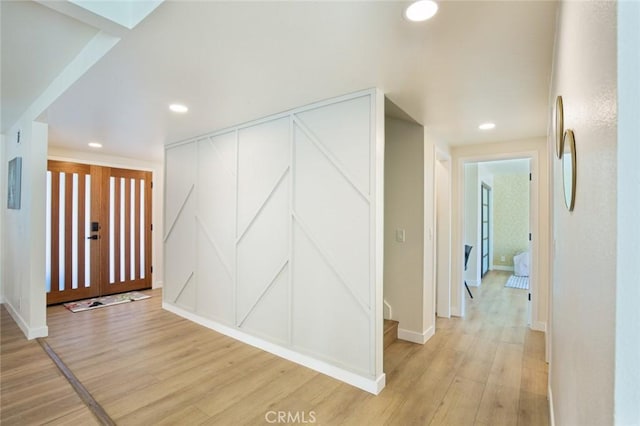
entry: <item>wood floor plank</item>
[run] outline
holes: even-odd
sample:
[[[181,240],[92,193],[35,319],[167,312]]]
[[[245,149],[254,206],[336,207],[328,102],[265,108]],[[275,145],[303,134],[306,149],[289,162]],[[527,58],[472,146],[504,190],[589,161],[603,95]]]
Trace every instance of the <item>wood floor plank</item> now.
[[[479,405],[481,400],[485,385],[478,382],[456,377],[447,392],[438,408],[430,424],[431,426],[444,425],[457,425],[462,426],[474,424]]]
[[[270,411],[309,414],[313,412],[316,424],[373,425],[548,425],[548,407],[546,397],[548,366],[545,361],[544,334],[526,328],[526,291],[503,288],[509,273],[489,272],[480,287],[473,289],[474,299],[468,299],[465,318],[437,318],[435,334],[424,346],[399,340],[385,349],[384,368],[387,386],[380,395],[375,396],[207,329],[161,309],[161,290],[150,290],[151,299],[75,314],[57,305],[48,308],[49,344],[118,425],[177,424],[266,424],[265,414]],[[94,419],[35,342],[27,342],[3,308],[2,325],[2,368],[0,418],[2,424],[96,424]],[[41,398],[50,401],[40,410],[33,408]],[[82,328],[69,326],[78,322],[79,317],[86,326]]]
[[[91,413],[37,342],[27,340],[13,320],[3,305],[0,310],[0,424],[8,425],[43,424],[49,422],[56,423],[59,418],[62,423],[64,417],[73,413],[87,419],[86,424],[94,421]]]

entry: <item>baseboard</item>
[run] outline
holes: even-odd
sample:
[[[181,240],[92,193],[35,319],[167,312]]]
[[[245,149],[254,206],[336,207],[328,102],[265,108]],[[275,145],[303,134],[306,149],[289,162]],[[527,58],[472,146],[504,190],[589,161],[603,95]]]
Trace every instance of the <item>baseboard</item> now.
[[[400,328],[398,328],[398,339],[399,339],[415,343],[422,344],[426,343],[434,334],[435,330],[433,326],[428,328],[428,329],[421,333]]]
[[[551,387],[552,386],[548,385],[548,395],[547,395],[549,403],[549,422],[550,426],[555,426],[555,417],[554,410],[553,397]]]
[[[495,270],[512,272],[514,271],[514,267],[512,266],[506,266],[498,265],[494,265],[493,269]]]
[[[28,340],[30,340],[42,337],[48,337],[48,328],[46,325],[41,327],[29,327],[22,317],[18,311],[14,309],[10,303],[4,303],[7,310],[15,322],[24,334]]]
[[[480,287],[481,283],[481,281],[475,280],[466,280],[467,285],[470,286],[476,287]]]
[[[156,289],[164,287],[163,286],[163,281],[157,281],[152,284],[152,289]]]
[[[163,302],[162,307],[166,310],[198,324],[213,330],[247,344],[329,376],[375,395],[379,394],[384,387],[386,382],[386,377],[384,373],[375,379],[362,376],[358,374],[306,355],[249,334],[237,329],[200,316],[171,304]]]
[[[540,331],[546,333],[546,323],[544,322],[538,321],[531,323],[531,329],[536,331]]]

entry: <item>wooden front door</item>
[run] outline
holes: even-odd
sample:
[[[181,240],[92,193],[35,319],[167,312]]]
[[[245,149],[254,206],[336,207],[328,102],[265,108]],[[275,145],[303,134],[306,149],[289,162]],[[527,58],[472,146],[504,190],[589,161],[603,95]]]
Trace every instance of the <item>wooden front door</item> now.
[[[47,303],[52,304],[151,287],[151,172],[121,169],[49,160],[47,176],[46,277]]]

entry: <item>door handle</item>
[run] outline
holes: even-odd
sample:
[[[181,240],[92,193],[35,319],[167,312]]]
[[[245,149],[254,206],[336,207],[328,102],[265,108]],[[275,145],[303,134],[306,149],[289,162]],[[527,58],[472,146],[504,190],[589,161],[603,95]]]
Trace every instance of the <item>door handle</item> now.
[[[94,240],[98,240],[100,238],[99,235],[90,235],[92,236],[87,237],[87,239]]]

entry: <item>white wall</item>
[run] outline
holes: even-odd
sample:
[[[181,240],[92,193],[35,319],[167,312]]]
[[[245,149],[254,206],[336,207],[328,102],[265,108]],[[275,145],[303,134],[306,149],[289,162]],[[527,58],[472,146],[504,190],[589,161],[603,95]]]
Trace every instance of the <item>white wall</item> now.
[[[44,288],[45,276],[45,247],[44,243],[45,225],[45,196],[47,141],[47,125],[25,119],[13,126],[7,134],[3,146],[4,152],[3,175],[7,172],[6,163],[17,156],[22,156],[21,197],[21,206],[19,210],[7,209],[6,194],[2,201],[4,210],[3,235],[2,239],[4,256],[2,262],[4,301],[9,312],[28,339],[45,336],[49,333],[46,324],[46,297]],[[16,143],[16,133],[21,129],[21,143]]]
[[[6,205],[0,204],[0,303],[4,303],[4,279],[5,257],[4,259],[6,235],[5,234],[5,210]],[[0,134],[0,203],[5,203],[7,199],[6,187],[7,171],[7,162],[5,152],[6,140],[4,134]]]
[[[616,113],[616,2],[577,2],[569,1],[560,3],[558,18],[550,101],[554,106],[556,95],[563,95],[565,128],[572,128],[575,134],[577,157],[577,185],[574,212],[566,210],[563,196],[561,162],[554,158],[553,210],[555,249],[552,298],[553,302],[551,337],[552,347],[550,377],[549,381],[555,425],[609,425],[614,423],[614,401],[616,270],[617,156]],[[550,136],[549,150],[555,146]]]
[[[165,159],[165,259],[164,308],[227,334],[375,393],[385,385],[382,367],[382,248],[384,125],[383,121],[384,98],[374,89],[297,109],[167,147]]]
[[[164,235],[163,226],[163,206],[164,188],[163,163],[156,163],[145,160],[106,155],[102,154],[98,151],[92,152],[71,150],[59,147],[48,146],[48,158],[52,160],[66,161],[110,167],[141,170],[152,172],[153,185],[152,198],[152,221],[153,225],[152,240],[152,264],[154,267],[152,281],[153,288],[157,288],[162,287],[163,281],[163,245],[162,236]]]
[[[436,259],[436,310],[437,316],[449,318],[451,315],[451,262],[451,159],[449,154],[438,150],[435,164],[436,174],[436,248],[437,252]]]
[[[550,249],[549,170],[548,166],[547,143],[545,137],[526,140],[478,145],[460,146],[452,148],[453,166],[453,186],[452,270],[452,314],[458,316],[464,313],[463,275],[464,251],[464,218],[462,213],[464,202],[464,164],[472,162],[527,158],[531,158],[531,170],[533,177],[531,188],[532,224],[533,239],[532,243],[531,282],[532,304],[532,329],[546,331],[548,312],[549,265],[547,257]]]
[[[640,310],[638,306],[640,299],[640,263],[637,258],[640,251],[640,223],[637,218],[640,208],[640,119],[640,55],[640,2],[618,2],[618,139],[617,252],[616,343],[615,367],[614,412],[615,423],[619,425],[640,424],[640,353]]]
[[[389,117],[385,118],[385,201],[384,212],[385,216],[384,285],[384,298],[392,307],[393,319],[399,321],[399,337],[414,341],[423,334],[423,308],[424,276],[423,272],[424,244],[424,128],[417,124]],[[405,241],[397,241],[396,230],[405,230]]]

